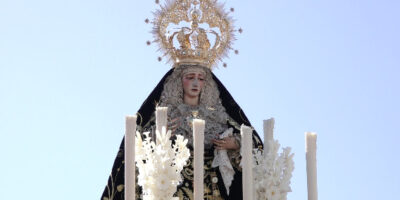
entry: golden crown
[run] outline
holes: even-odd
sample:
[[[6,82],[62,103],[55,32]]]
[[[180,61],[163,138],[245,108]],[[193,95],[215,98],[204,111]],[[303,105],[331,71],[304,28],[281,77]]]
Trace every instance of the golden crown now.
[[[176,67],[180,64],[198,64],[209,68],[213,67],[227,55],[235,38],[233,23],[232,18],[228,16],[229,13],[225,11],[223,4],[218,4],[216,0],[169,0],[154,13],[153,28],[154,42],[158,43],[160,49],[163,53],[163,57],[167,57],[169,62],[174,63]],[[145,23],[149,23],[148,18]],[[236,55],[239,52],[235,50]],[[152,44],[149,40],[147,43]],[[230,11],[234,11],[232,7]],[[241,32],[241,28],[237,31]],[[161,56],[158,61],[161,61]],[[157,0],[156,3],[160,2]]]

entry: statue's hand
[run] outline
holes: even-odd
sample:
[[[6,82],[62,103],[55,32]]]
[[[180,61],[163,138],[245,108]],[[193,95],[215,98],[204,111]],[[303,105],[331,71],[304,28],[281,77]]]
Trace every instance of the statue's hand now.
[[[180,117],[176,117],[178,118],[175,118],[169,121],[168,124],[168,130],[171,130],[171,135],[173,136],[175,131],[181,124],[181,122]]]
[[[240,148],[240,147],[237,143],[235,137],[230,136],[222,139],[213,139],[213,142],[215,146],[215,149],[220,150],[236,150]]]

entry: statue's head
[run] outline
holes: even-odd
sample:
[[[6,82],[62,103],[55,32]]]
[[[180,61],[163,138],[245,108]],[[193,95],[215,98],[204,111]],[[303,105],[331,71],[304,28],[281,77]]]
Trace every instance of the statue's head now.
[[[183,90],[183,99],[185,103],[191,103],[187,101],[193,100],[196,100],[198,104],[199,98],[205,83],[206,73],[203,67],[188,67],[182,71],[182,76],[181,78]]]
[[[202,104],[209,107],[215,105],[219,102],[219,92],[217,88],[216,84],[212,77],[212,73],[210,69],[201,65],[188,65],[184,64],[186,65],[175,66],[174,71],[166,80],[164,84],[164,88],[161,97],[160,102],[162,106],[173,105],[177,105],[185,103],[188,104],[184,100],[186,95],[186,98],[194,98],[198,100],[197,104]]]

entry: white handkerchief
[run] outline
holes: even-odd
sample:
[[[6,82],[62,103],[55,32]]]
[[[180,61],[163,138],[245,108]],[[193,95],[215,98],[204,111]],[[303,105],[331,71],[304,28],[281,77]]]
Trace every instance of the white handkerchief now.
[[[217,150],[217,148],[214,152],[214,159],[212,165],[212,167],[216,167],[218,166],[228,195],[229,195],[229,189],[232,183],[235,172],[232,166],[226,150]],[[220,135],[220,139],[227,137],[232,136],[233,132],[233,128],[230,128]]]

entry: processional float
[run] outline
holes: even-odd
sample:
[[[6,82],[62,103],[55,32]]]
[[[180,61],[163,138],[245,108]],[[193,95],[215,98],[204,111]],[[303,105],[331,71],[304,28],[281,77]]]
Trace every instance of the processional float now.
[[[212,68],[227,55],[228,51],[232,50],[232,43],[235,39],[235,32],[241,33],[242,29],[234,29],[232,19],[224,9],[223,5],[218,3],[214,0],[169,0],[155,12],[155,17],[152,22],[153,28],[154,41],[147,41],[147,44],[157,43],[163,55],[170,62],[175,64],[184,63],[198,64]],[[125,200],[135,200],[135,177],[138,176],[138,184],[143,188],[143,200],[176,200],[179,198],[173,196],[182,179],[180,173],[191,153],[186,146],[188,140],[179,135],[174,142],[170,141],[171,131],[167,130],[167,107],[158,107],[156,111],[156,141],[151,140],[148,133],[136,132],[136,116],[126,116],[125,155]],[[241,125],[241,143],[243,196],[243,200],[287,200],[287,192],[291,192],[290,183],[294,166],[293,159],[294,155],[289,147],[283,149],[279,154],[280,143],[272,137],[275,122],[272,118],[264,121],[264,149],[253,149],[252,138],[252,128]],[[204,133],[205,121],[196,118],[193,122],[194,150],[194,200],[203,200],[203,173]],[[306,149],[308,196],[308,200],[317,200],[316,151],[316,133],[306,132]],[[150,182],[155,179],[165,184],[161,187]],[[146,19],[145,23],[150,23],[150,19]],[[137,166],[139,174],[134,170]],[[234,12],[233,7],[229,11]],[[233,50],[237,54],[239,50]],[[159,57],[160,62],[163,57]],[[225,68],[226,63],[222,63]]]

